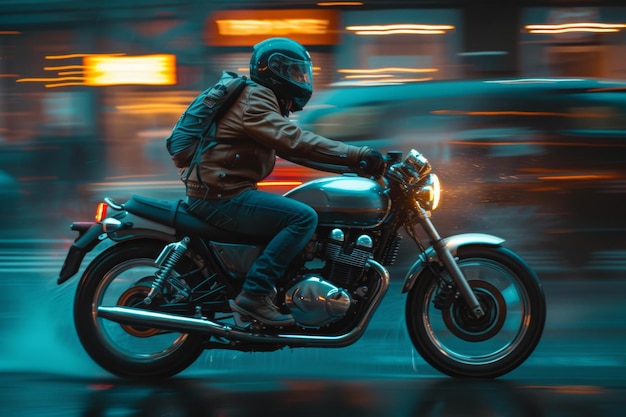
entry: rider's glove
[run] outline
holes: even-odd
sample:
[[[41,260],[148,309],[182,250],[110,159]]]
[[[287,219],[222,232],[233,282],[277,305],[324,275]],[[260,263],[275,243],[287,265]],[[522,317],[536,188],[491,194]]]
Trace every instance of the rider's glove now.
[[[384,173],[386,168],[386,160],[384,156],[379,152],[373,149],[369,148],[365,148],[360,158],[359,165],[357,171],[359,175],[367,177],[372,177],[377,178],[381,177]]]

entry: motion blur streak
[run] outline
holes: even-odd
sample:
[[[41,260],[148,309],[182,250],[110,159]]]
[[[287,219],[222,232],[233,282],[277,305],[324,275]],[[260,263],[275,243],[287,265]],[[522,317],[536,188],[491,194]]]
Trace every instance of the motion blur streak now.
[[[568,142],[531,141],[508,142],[506,141],[492,142],[470,141],[450,141],[451,144],[469,146],[501,146],[516,145],[514,146],[523,145],[545,146],[556,147],[582,147],[587,148],[591,147],[595,148],[604,147],[610,148],[617,147],[621,148],[626,146],[626,144],[604,143],[594,143],[584,142],[584,143]]]
[[[620,177],[614,175],[592,174],[586,175],[570,175],[554,176],[538,177],[539,180],[549,181],[556,180],[612,180]]]
[[[576,113],[554,112],[521,111],[469,111],[447,110],[436,110],[432,112],[432,114],[441,115],[459,115],[482,116],[493,116],[504,115],[511,116],[509,115],[518,116],[546,116],[554,117],[556,116],[561,117],[584,118],[582,117],[591,118],[603,118],[607,117],[606,115],[597,113]]]

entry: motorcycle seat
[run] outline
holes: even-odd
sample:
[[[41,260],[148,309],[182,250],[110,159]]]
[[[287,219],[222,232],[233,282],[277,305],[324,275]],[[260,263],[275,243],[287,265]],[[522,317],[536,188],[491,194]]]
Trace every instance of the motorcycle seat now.
[[[236,233],[219,228],[203,221],[189,212],[187,204],[182,200],[174,201],[158,200],[141,196],[133,195],[124,205],[124,209],[129,212],[136,215],[176,229],[178,232],[186,235],[197,236],[218,242],[231,243],[260,244],[267,243],[271,238],[271,236],[261,236]]]

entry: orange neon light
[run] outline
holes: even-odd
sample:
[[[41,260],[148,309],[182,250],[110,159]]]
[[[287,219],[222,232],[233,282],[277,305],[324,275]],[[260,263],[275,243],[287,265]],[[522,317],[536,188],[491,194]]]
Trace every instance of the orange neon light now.
[[[76,58],[82,58],[88,56],[123,56],[127,54],[123,53],[101,54],[82,53],[78,53],[76,54],[54,55],[47,56],[44,58],[51,60],[67,59]]]
[[[374,82],[379,83],[406,83],[419,82],[430,81],[434,79],[432,77],[414,78],[402,78],[386,77],[388,78],[378,79]]]
[[[617,32],[621,29],[626,28],[626,24],[620,23],[616,24],[598,23],[588,22],[583,22],[579,23],[551,24],[527,25],[525,27],[530,33],[543,34],[555,34],[571,32],[593,32],[598,33]]]
[[[550,176],[546,176],[538,177],[539,180],[546,181],[553,181],[576,180],[606,180],[615,179],[615,175],[591,174],[586,175],[572,175]]]
[[[302,184],[302,182],[300,181],[264,181],[256,183],[258,184],[256,185],[262,187],[273,186],[298,186]]]
[[[435,68],[413,68],[391,67],[384,67],[386,68],[363,69],[340,69],[336,71],[340,73],[361,74],[375,74],[391,72],[417,73],[430,72],[436,72],[439,70]]]
[[[54,88],[58,87],[71,86],[84,85],[83,77],[53,77],[49,78],[22,78],[15,81],[18,82],[49,82],[53,83],[43,85],[47,88]]]
[[[60,81],[68,81],[70,80],[79,81],[84,79],[81,77],[51,77],[49,78],[22,78],[15,81],[18,82],[41,82]]]
[[[43,77],[19,78],[15,82],[44,82],[46,88],[52,88],[84,85],[97,86],[131,84],[170,85],[176,82],[175,55],[150,55],[129,57],[122,53],[114,53],[112,54],[70,54],[45,56],[49,60],[56,60],[78,58],[83,58],[83,65],[73,64],[69,65],[45,66],[44,70],[57,72],[58,77]]]
[[[175,56],[167,54],[157,54],[153,55],[133,56],[123,56],[119,57],[107,56],[85,56],[83,59],[85,70],[85,84],[93,86],[131,85],[171,85],[176,84],[176,71]]]
[[[280,10],[224,10],[213,12],[207,21],[206,43],[215,46],[251,46],[269,37],[275,36],[292,38],[304,45],[331,45],[339,43],[339,16],[336,10],[326,9],[284,9]]]
[[[328,29],[328,20],[322,19],[309,19],[301,18],[299,19],[276,19],[256,20],[252,19],[230,20],[216,20],[220,35],[227,36],[248,36],[263,33],[267,35],[278,36],[288,36],[295,33],[311,35],[321,35],[326,33]]]
[[[364,25],[350,26],[346,27],[346,30],[353,31],[357,35],[377,35],[410,34],[443,34],[450,30],[453,30],[455,27],[451,25],[437,25],[415,24],[394,24],[390,25]]]
[[[66,82],[62,83],[46,84],[45,85],[46,88],[55,88],[69,86],[78,86],[83,85],[85,84],[81,81],[82,82]]]
[[[336,6],[363,6],[364,4],[363,2],[357,1],[335,1],[333,2],[319,2],[318,1],[317,6],[323,7]]]
[[[438,72],[438,68],[414,68],[392,67],[388,67],[384,68],[364,69],[341,69],[337,70],[338,73],[347,74],[343,78],[347,80],[355,80],[362,81],[365,85],[371,82],[367,80],[374,80],[375,83],[396,83],[419,82],[432,80],[432,77],[414,78],[399,78],[392,73],[401,73],[406,74]]]
[[[76,69],[80,70],[84,68],[84,66],[80,65],[67,65],[63,66],[58,66],[44,67],[44,70],[54,71],[59,70],[72,70]]]

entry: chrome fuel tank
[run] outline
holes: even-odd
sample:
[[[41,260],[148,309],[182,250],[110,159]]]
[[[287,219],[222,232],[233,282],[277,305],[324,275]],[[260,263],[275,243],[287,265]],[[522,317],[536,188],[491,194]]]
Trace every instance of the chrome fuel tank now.
[[[318,212],[319,226],[341,226],[371,228],[380,225],[388,214],[390,209],[390,201],[382,186],[376,182],[365,178],[345,175],[318,179],[301,185],[285,194],[285,196],[298,200],[314,208]]]

